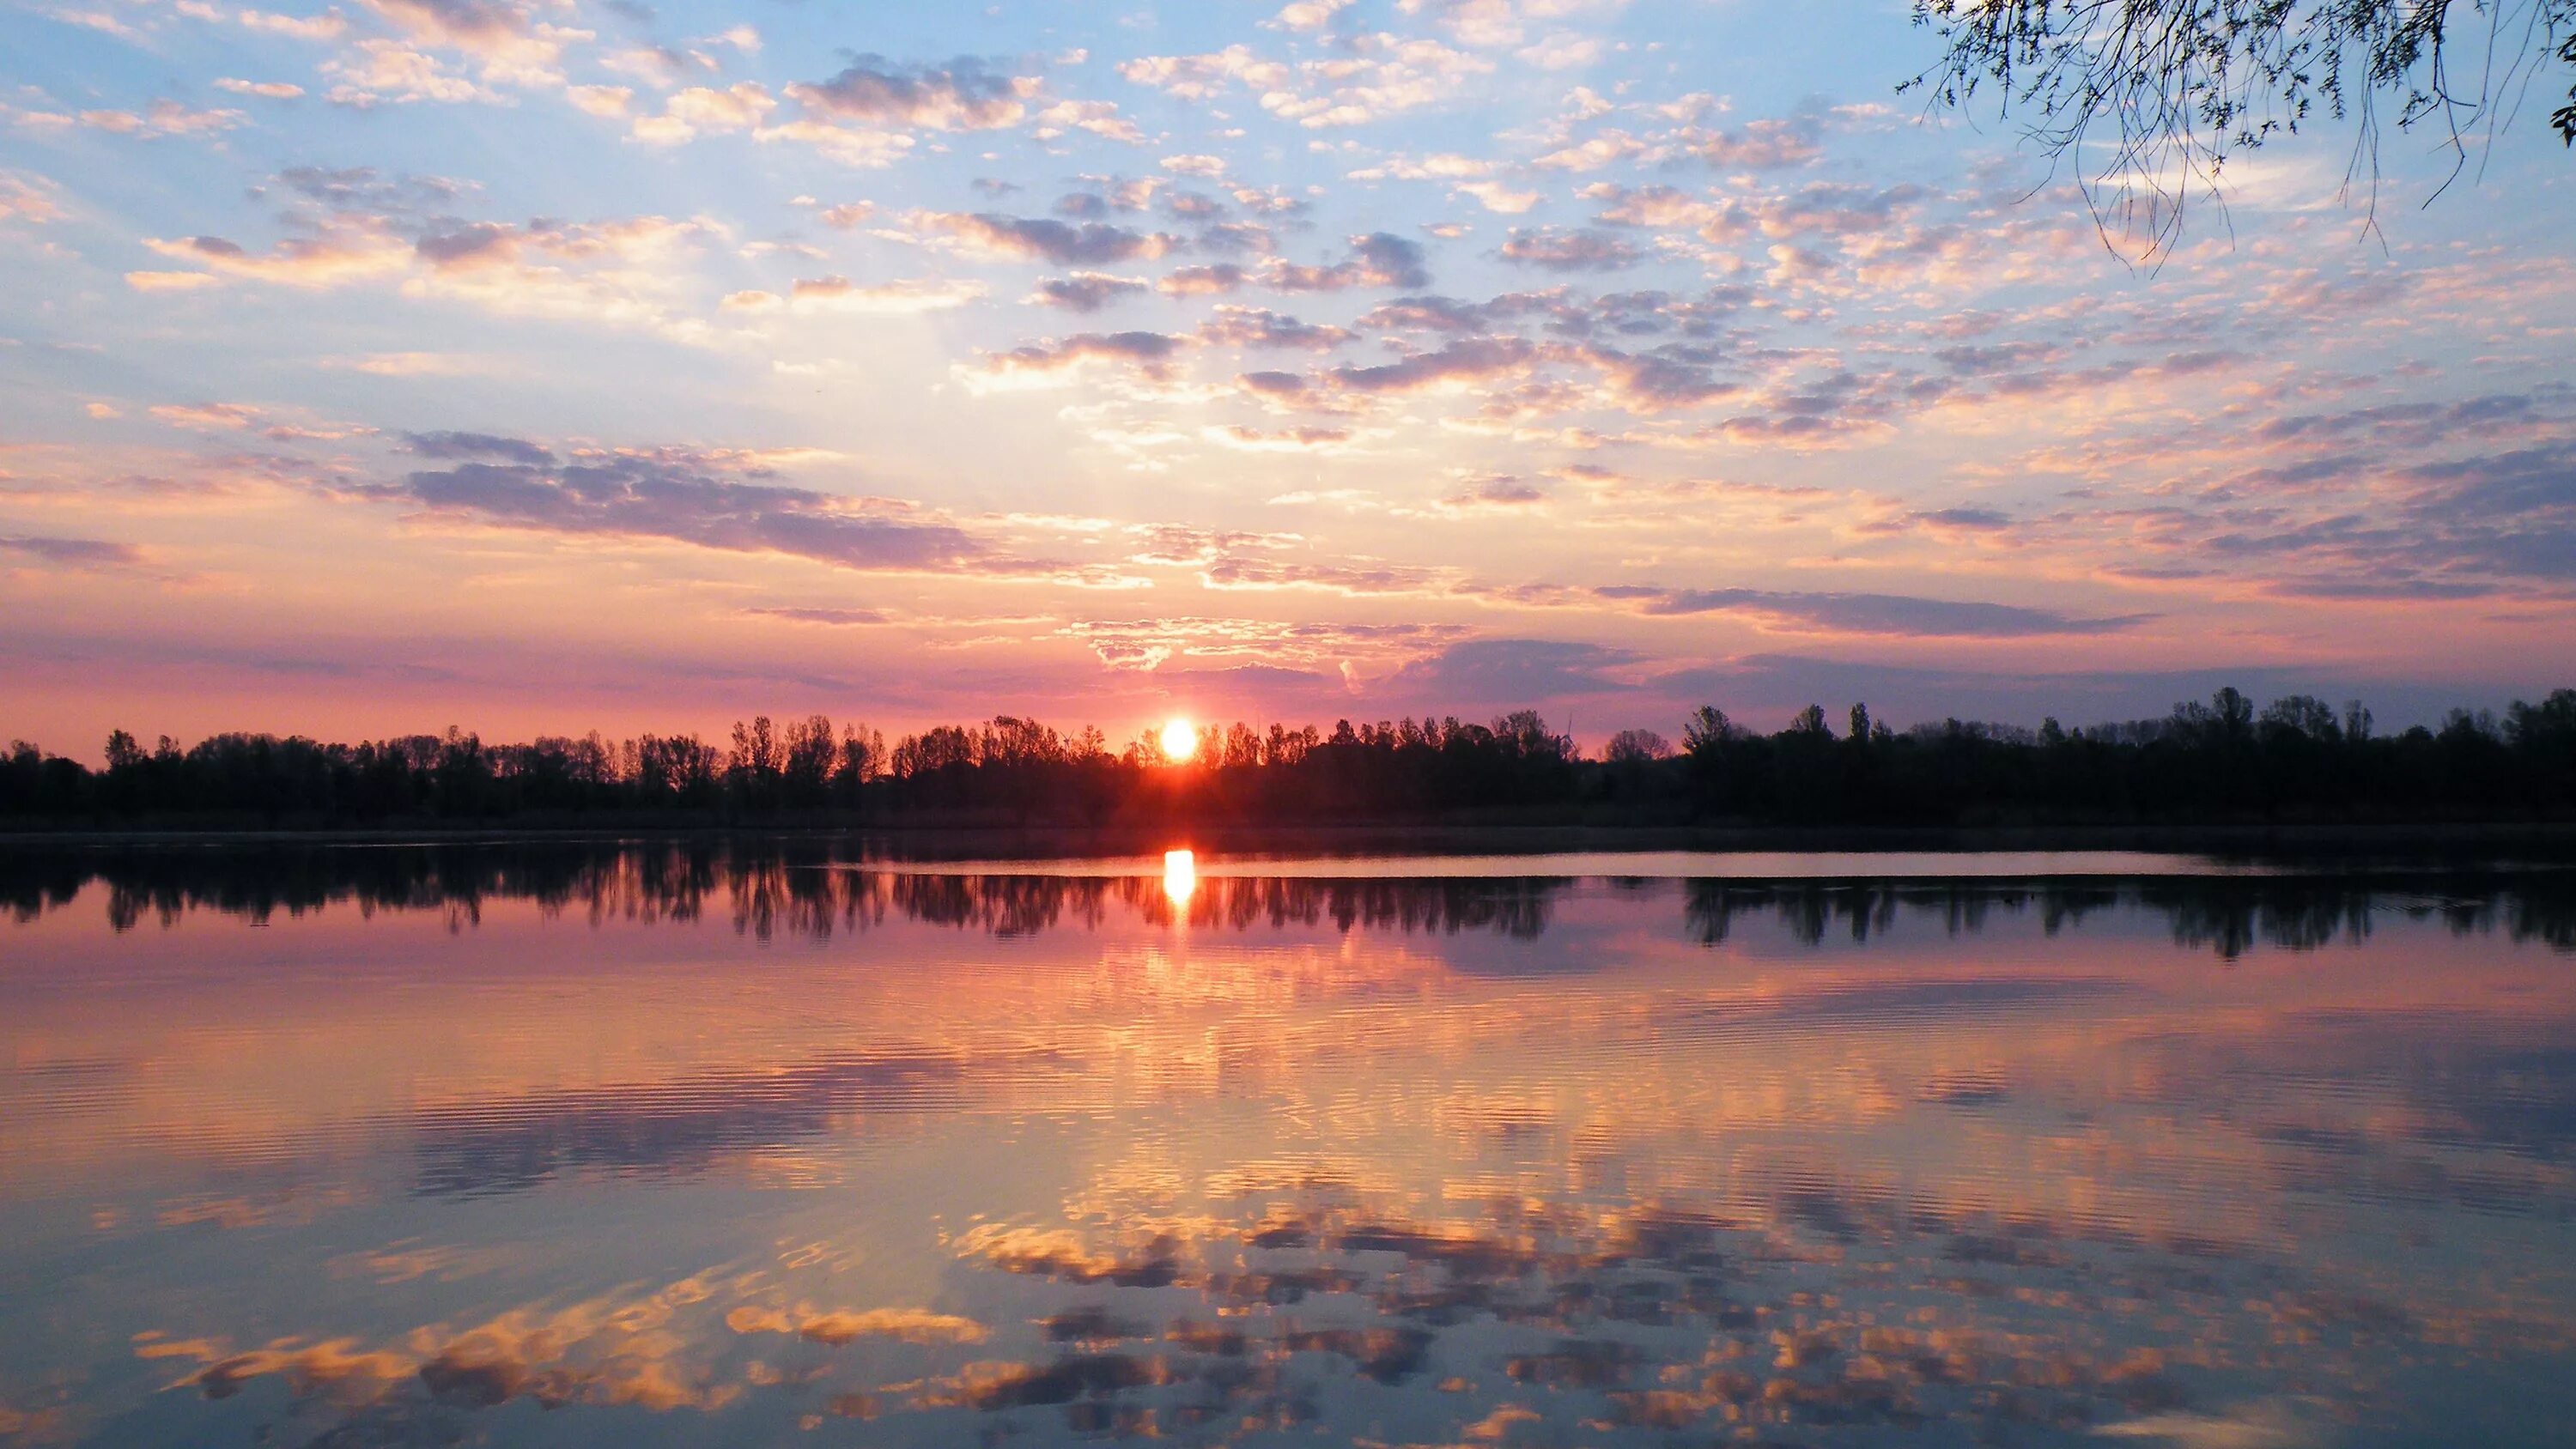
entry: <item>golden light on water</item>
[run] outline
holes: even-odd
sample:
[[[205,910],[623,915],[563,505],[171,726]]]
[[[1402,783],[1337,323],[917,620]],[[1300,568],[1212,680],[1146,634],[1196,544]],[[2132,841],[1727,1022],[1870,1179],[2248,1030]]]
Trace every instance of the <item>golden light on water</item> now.
[[[1186,849],[1176,849],[1165,852],[1163,881],[1166,895],[1175,907],[1186,906],[1196,889],[1197,881],[1193,851]]]
[[[1167,760],[1177,763],[1187,760],[1195,754],[1198,742],[1196,730],[1188,718],[1174,717],[1165,724],[1160,733],[1160,742],[1163,753]]]

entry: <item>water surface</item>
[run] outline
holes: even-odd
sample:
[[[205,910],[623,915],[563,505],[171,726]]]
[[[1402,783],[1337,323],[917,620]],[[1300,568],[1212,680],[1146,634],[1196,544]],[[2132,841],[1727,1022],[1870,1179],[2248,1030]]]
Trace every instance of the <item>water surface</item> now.
[[[1335,862],[1193,859],[900,868],[822,845],[284,847],[0,854],[0,1440],[36,1444],[1034,1444],[1155,1437],[1196,1444],[2157,1443],[2185,1445],[2566,1444],[2576,1380],[2576,887],[2564,872],[2376,871],[2126,857],[1611,857]]]

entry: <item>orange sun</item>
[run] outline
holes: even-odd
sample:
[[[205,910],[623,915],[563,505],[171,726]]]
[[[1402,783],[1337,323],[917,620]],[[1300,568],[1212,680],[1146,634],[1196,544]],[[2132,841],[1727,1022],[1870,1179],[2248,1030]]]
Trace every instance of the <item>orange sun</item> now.
[[[1195,754],[1198,744],[1197,734],[1189,719],[1174,717],[1163,726],[1159,738],[1162,751],[1167,760],[1176,763],[1185,761]]]

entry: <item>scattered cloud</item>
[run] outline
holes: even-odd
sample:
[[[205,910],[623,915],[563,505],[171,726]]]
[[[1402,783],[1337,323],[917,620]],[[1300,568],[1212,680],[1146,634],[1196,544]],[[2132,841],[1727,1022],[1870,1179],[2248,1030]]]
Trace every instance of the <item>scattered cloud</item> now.
[[[1643,255],[1632,245],[1613,234],[1598,230],[1564,231],[1556,229],[1523,230],[1515,228],[1498,254],[1505,260],[1556,272],[1609,271],[1635,266]]]
[[[778,554],[856,570],[944,571],[994,565],[994,552],[960,528],[901,505],[752,480],[726,458],[679,449],[637,453],[584,449],[565,457],[534,441],[481,434],[414,434],[409,443],[415,454],[455,466],[411,472],[395,483],[355,490],[349,496],[403,501],[437,517],[564,536],[593,536],[675,543],[721,551]]]
[[[1777,631],[1906,637],[2004,638],[2110,634],[2132,629],[2156,617],[2150,614],[2087,617],[2027,606],[1864,593],[1779,592],[1744,588],[1688,589],[1612,586],[1591,591],[1596,598],[1623,604],[1650,615],[1666,617],[1726,613],[1748,616]]]
[[[997,72],[975,57],[961,57],[941,65],[896,65],[877,55],[862,55],[833,77],[817,82],[790,84],[787,92],[812,111],[838,120],[946,131],[995,129],[1017,124],[1028,115],[1030,102],[1044,90],[1041,78]]]
[[[1083,313],[1095,312],[1121,298],[1148,293],[1153,289],[1145,279],[1122,277],[1105,273],[1083,271],[1063,277],[1042,279],[1026,300],[1032,303]]]
[[[908,213],[904,220],[916,235],[946,240],[972,254],[1012,260],[1051,262],[1060,265],[1092,265],[1159,258],[1174,248],[1175,238],[1159,233],[1147,234],[1100,222],[1069,223],[1049,218],[1024,218],[994,213],[973,214],[920,211]]]
[[[121,570],[140,566],[148,560],[144,550],[135,545],[94,539],[37,535],[0,535],[0,556],[13,556],[59,569],[83,572]]]

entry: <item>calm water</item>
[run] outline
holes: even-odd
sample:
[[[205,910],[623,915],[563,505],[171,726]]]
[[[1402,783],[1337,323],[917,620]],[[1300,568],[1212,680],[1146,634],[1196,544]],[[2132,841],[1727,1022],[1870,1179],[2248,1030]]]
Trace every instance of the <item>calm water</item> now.
[[[2315,875],[2142,857],[1659,857],[888,868],[814,847],[248,849],[0,857],[0,1441],[12,1444],[1032,1444],[1156,1437],[1192,1444],[2144,1443],[2201,1447],[2570,1442],[2576,1415],[2576,884],[2565,873]]]

